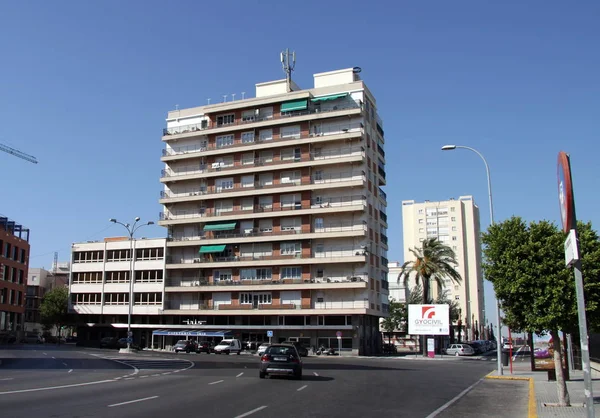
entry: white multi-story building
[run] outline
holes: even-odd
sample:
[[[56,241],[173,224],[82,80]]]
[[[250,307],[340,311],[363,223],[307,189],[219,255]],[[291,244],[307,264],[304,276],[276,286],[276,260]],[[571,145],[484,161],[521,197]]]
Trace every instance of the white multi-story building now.
[[[162,159],[165,164],[161,180],[165,186],[160,201],[164,206],[159,224],[168,228],[168,252],[164,314],[171,323],[181,323],[182,318],[231,329],[244,339],[266,340],[267,330],[273,331],[275,340],[296,339],[311,345],[337,345],[336,334],[341,331],[343,348],[361,353],[375,352],[379,343],[378,320],[387,310],[387,273],[386,198],[381,186],[385,185],[384,133],[374,98],[354,68],[314,74],[314,88],[303,90],[285,80],[257,84],[255,98],[169,112],[163,138],[166,145]]]
[[[404,249],[404,260],[410,260],[415,258],[408,249],[421,246],[422,241],[426,238],[436,238],[453,249],[456,253],[458,264],[457,270],[462,278],[462,283],[456,284],[447,279],[445,280],[443,289],[432,286],[432,297],[435,299],[441,290],[448,290],[448,296],[459,303],[462,326],[466,329],[468,339],[475,339],[480,336],[485,325],[483,277],[481,265],[481,251],[479,209],[471,196],[461,196],[457,200],[453,199],[438,202],[428,201],[417,203],[413,200],[402,201],[402,208]]]

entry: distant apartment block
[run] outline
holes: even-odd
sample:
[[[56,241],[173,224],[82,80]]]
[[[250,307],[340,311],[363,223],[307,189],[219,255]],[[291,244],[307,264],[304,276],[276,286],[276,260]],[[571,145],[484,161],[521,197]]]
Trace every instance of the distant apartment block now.
[[[0,216],[0,342],[7,339],[20,337],[23,329],[25,306],[26,280],[28,272],[29,254],[30,250],[29,239],[29,230],[6,217]]]
[[[457,270],[462,276],[462,283],[454,284],[449,279],[445,279],[443,289],[432,286],[432,295],[435,299],[441,290],[448,290],[448,297],[459,303],[461,314],[462,325],[466,330],[469,339],[475,339],[477,335],[481,335],[482,331],[485,326],[483,277],[481,265],[481,253],[479,209],[471,196],[462,196],[457,199],[436,202],[432,201],[417,203],[413,200],[402,201],[402,208],[404,249],[404,260],[410,260],[414,258],[408,249],[421,246],[424,239],[429,238],[436,238],[453,249],[456,253],[459,264]]]
[[[40,306],[44,296],[48,291],[56,287],[67,286],[69,281],[70,264],[68,263],[58,263],[53,267],[52,271],[48,271],[42,268],[30,268],[27,277],[27,284],[25,309],[25,322],[24,331],[30,335],[40,335],[43,331],[43,326],[41,322]]]

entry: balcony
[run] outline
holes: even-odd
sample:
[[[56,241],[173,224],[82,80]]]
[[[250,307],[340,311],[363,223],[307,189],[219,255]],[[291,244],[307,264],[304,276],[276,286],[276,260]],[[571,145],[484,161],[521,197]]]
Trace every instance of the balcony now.
[[[347,208],[351,210],[355,207],[360,206],[359,210],[363,210],[366,206],[366,196],[358,195],[319,199],[313,199],[309,202],[298,202],[292,205],[276,208],[271,205],[255,205],[251,208],[247,210],[227,210],[208,208],[202,208],[195,210],[177,210],[162,212],[159,213],[159,220],[163,222],[168,221],[175,221],[194,220],[208,218],[219,218],[219,220],[234,219],[232,220],[260,218],[268,217],[268,214],[278,214],[283,213],[291,215],[314,214],[334,212]],[[267,216],[256,216],[264,213]]]
[[[382,198],[384,200],[387,202],[387,195],[380,187],[378,188],[379,194]]]
[[[255,137],[254,139],[241,142],[241,139],[231,144],[219,146],[214,143],[203,145],[199,144],[195,145],[172,147],[162,150],[163,161],[168,161],[174,159],[169,157],[184,156],[194,157],[194,154],[204,153],[208,151],[220,151],[231,150],[232,152],[238,150],[241,152],[248,148],[252,149],[269,148],[279,146],[287,146],[291,142],[299,140],[356,133],[362,134],[364,126],[361,122],[354,123],[346,123],[327,126],[325,129],[320,129],[308,134],[287,136],[283,137],[278,135],[274,135],[268,138]]]
[[[350,222],[344,223],[339,222],[325,225],[319,228],[311,227],[276,231],[262,231],[256,228],[242,232],[238,231],[207,231],[202,235],[184,235],[176,234],[166,239],[172,243],[184,243],[186,246],[194,243],[189,241],[198,241],[198,243],[205,244],[209,241],[227,242],[235,243],[242,242],[246,239],[250,239],[254,242],[268,241],[273,240],[278,237],[288,237],[288,239],[315,239],[330,234],[335,234],[335,236],[345,236],[349,233],[356,232],[356,234],[348,234],[352,236],[365,235],[367,230],[366,222],[354,223]],[[257,240],[257,238],[266,238],[263,240]]]
[[[237,120],[232,123],[226,124],[219,124],[213,121],[206,121],[199,123],[163,129],[163,137],[167,137],[177,135],[189,133],[200,133],[205,134],[209,131],[216,129],[223,128],[229,129],[239,127],[244,127],[255,124],[268,125],[276,121],[281,121],[284,123],[288,120],[304,116],[333,113],[350,110],[362,110],[362,102],[358,101],[351,104],[340,105],[328,110],[315,109],[311,109],[264,117],[265,118],[252,118],[249,120]]]
[[[359,309],[369,309],[369,304],[368,300],[361,300],[347,299],[349,300],[329,301],[318,302],[314,301],[306,304],[288,303],[284,304],[278,303],[236,303],[221,303],[215,304],[211,301],[195,301],[191,300],[173,301],[164,301],[164,310],[193,311],[258,311],[281,310],[302,310]]]
[[[377,147],[378,153],[383,157],[385,158],[385,153],[383,149],[379,143],[378,142]]]
[[[338,159],[353,157],[360,157],[364,158],[364,147],[353,147],[351,148],[341,148],[318,153],[312,152],[308,155],[304,156],[291,156],[285,159],[273,160],[273,158],[259,158],[248,160],[241,160],[231,165],[224,165],[224,163],[215,163],[211,166],[204,164],[199,164],[173,168],[168,168],[161,170],[161,179],[172,180],[181,180],[181,177],[199,178],[206,174],[213,173],[215,177],[224,173],[233,172],[237,170],[252,170],[252,172],[263,171],[272,171],[272,167],[284,165],[286,169],[298,166],[298,167],[306,165],[298,163],[315,162],[323,162],[318,165],[332,164],[336,164]]]
[[[389,262],[387,258],[382,256],[381,257],[381,263],[384,267],[388,267],[388,262]]]
[[[382,233],[380,236],[380,238],[381,242],[385,244],[386,245],[388,245],[388,239],[387,235],[386,235]]]
[[[369,304],[368,300],[356,300],[352,299],[350,300],[333,301],[315,302],[312,303],[314,309],[369,309]]]
[[[381,210],[379,210],[379,213],[381,220],[385,222],[386,224],[387,222],[387,214],[385,213]]]
[[[273,184],[264,184],[257,182],[246,184],[230,184],[231,187],[215,186],[191,188],[185,188],[176,193],[172,191],[166,190],[160,192],[160,203],[174,203],[178,202],[203,199],[206,197],[228,195],[232,197],[241,196],[248,196],[249,192],[253,190],[256,192],[251,195],[263,195],[277,193],[286,193],[288,190],[277,190],[284,189],[295,188],[291,191],[323,189],[330,188],[326,185],[339,185],[339,187],[354,186],[360,186],[367,180],[364,171],[359,172],[351,172],[339,173],[328,175],[315,175],[309,178],[299,179],[291,179]],[[312,186],[314,187],[298,188],[302,186]],[[341,184],[345,182],[352,183],[347,185]]]
[[[352,275],[342,276],[316,277],[304,278],[269,278],[235,279],[214,281],[207,277],[199,275],[194,277],[174,276],[166,280],[166,285],[165,290],[168,292],[194,291],[192,292],[205,291],[228,291],[263,290],[263,288],[268,288],[272,290],[281,290],[301,288],[339,288],[343,284],[352,284],[352,287],[365,288],[368,282],[368,276],[365,272]]]

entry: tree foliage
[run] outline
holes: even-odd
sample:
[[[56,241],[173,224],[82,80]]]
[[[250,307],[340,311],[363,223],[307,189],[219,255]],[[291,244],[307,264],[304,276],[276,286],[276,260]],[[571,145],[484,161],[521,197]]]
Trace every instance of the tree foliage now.
[[[384,318],[382,322],[382,329],[390,335],[397,330],[401,330],[406,323],[404,319],[405,317],[406,305],[391,299],[389,306],[388,317]]]
[[[44,297],[40,306],[41,321],[46,326],[55,326],[59,331],[62,326],[68,324],[69,320],[68,307],[68,289],[65,287],[57,287],[47,292]]]

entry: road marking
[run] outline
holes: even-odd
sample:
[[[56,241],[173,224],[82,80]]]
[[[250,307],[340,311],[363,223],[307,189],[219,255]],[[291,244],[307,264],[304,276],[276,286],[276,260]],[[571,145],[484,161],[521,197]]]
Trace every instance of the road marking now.
[[[61,363],[65,366],[68,366],[67,363],[63,363],[65,362]]]
[[[238,377],[239,377],[243,375],[245,373],[243,372],[242,372],[237,375],[235,376]]]
[[[44,352],[43,354],[46,355],[48,354]]]
[[[209,385],[212,385],[224,382],[224,380],[220,380],[218,381],[217,381],[209,383]]]
[[[123,379],[126,380],[131,380],[136,379],[132,377],[128,377],[128,378]]]
[[[158,398],[158,396],[153,396],[151,397],[143,398],[130,401],[123,402],[110,405],[108,405],[108,407],[112,407],[125,405],[135,403],[144,401]]]
[[[316,375],[318,378],[319,374],[315,372],[314,372],[313,372],[315,377]]]
[[[167,375],[171,373],[172,372],[166,372],[162,373],[162,375]]]
[[[248,416],[266,408],[268,407],[266,405],[254,409],[243,414],[237,416],[234,418],[242,418]]]
[[[147,378],[151,376],[148,375],[143,375],[145,376],[140,376],[140,378]]]
[[[297,391],[301,391],[307,387],[307,385],[305,385],[297,389]]]
[[[52,357],[52,359],[56,359],[56,357]]]
[[[160,374],[154,374],[151,376],[160,376]]]
[[[71,369],[67,372],[70,373],[74,370],[72,369]]]
[[[446,403],[425,418],[432,418],[437,416],[438,415],[450,406],[455,402],[465,395],[477,385],[483,381],[483,379],[480,379],[470,386],[464,390],[455,397]]]
[[[12,391],[0,392],[0,395],[5,395],[21,393],[35,392],[42,391],[59,389],[76,387],[93,385],[107,383],[115,382],[115,380],[106,380],[90,382],[74,384],[58,386],[28,389],[16,390]]]
[[[0,379],[0,381],[7,381],[15,379],[13,378],[4,378]]]

